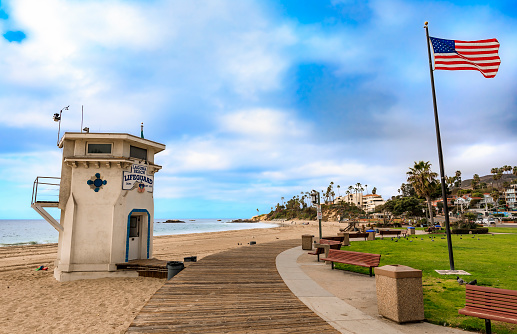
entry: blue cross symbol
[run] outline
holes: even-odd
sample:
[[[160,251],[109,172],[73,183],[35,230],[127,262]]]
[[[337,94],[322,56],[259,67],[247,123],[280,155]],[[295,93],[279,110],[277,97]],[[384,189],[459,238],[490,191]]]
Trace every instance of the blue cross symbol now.
[[[100,173],[96,173],[94,177],[91,178],[93,179],[88,180],[87,183],[95,192],[98,192],[99,190],[102,186],[107,184],[107,181],[101,179]]]

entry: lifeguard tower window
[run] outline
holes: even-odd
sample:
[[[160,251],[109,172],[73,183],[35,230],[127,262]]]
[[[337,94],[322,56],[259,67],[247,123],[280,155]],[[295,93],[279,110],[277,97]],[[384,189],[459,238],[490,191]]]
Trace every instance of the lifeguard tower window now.
[[[130,146],[130,157],[131,157],[143,160],[147,160],[147,149],[143,149],[138,147],[132,146]]]
[[[112,148],[112,144],[98,144],[88,143],[88,151],[87,149],[88,154],[111,154]]]

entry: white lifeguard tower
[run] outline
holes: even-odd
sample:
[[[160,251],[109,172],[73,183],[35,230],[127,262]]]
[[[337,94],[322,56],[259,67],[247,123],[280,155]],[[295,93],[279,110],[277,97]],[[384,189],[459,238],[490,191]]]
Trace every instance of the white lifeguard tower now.
[[[106,277],[138,276],[137,271],[117,270],[117,264],[136,259],[148,259],[152,257],[153,245],[154,204],[153,200],[154,174],[162,168],[154,163],[154,155],[164,150],[165,145],[132,135],[120,133],[78,133],[66,132],[57,145],[63,149],[63,156],[58,201],[38,201],[38,185],[46,183],[46,178],[38,177],[35,182],[31,206],[59,232],[58,252],[53,276],[59,281],[65,281]],[[56,221],[44,208],[54,207],[61,209],[60,222]]]

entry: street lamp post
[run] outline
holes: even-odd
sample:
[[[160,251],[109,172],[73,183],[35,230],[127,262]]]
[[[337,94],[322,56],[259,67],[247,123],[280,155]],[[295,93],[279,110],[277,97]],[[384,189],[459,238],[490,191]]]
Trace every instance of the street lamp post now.
[[[321,210],[320,195],[318,191],[312,190],[311,194],[312,202],[313,205],[317,205],[317,216],[319,223],[319,235],[320,241],[322,238],[322,224],[321,226],[322,216]]]
[[[68,110],[69,108],[69,106],[65,106],[67,107],[62,108],[59,113],[55,113],[53,116],[53,119],[55,122],[59,122],[58,130],[57,141],[57,146],[59,146],[60,132],[61,117],[62,115],[63,110]]]

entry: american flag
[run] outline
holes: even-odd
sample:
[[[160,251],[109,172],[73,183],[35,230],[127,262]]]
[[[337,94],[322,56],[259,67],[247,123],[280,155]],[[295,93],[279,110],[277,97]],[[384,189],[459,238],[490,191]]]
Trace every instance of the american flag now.
[[[433,48],[434,56],[435,70],[478,70],[487,78],[493,78],[497,73],[500,63],[500,58],[498,54],[499,46],[500,45],[497,39],[491,39],[472,41],[468,41],[450,40],[430,37]]]

